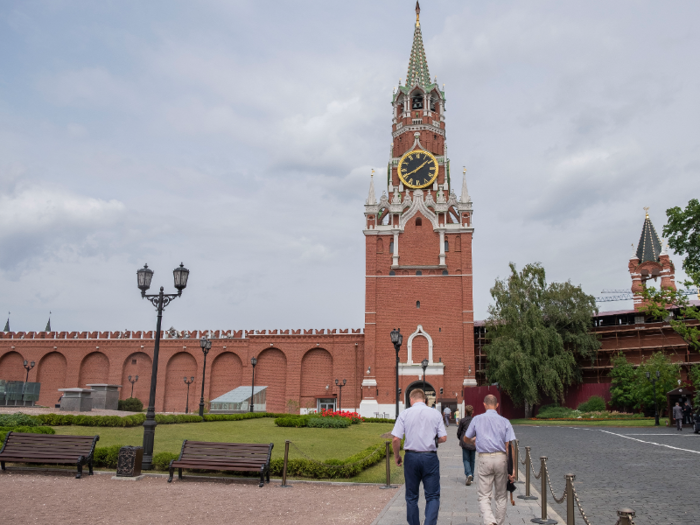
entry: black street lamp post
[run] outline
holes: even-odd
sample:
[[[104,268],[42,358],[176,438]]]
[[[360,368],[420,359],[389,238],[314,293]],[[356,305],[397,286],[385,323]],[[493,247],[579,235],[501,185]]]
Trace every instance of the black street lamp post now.
[[[135,376],[133,380],[131,375],[129,375],[128,378],[128,380],[131,384],[131,393],[130,398],[133,398],[133,390],[135,382],[137,382],[139,377],[138,375]]]
[[[25,384],[28,382],[28,375],[30,370],[34,368],[35,364],[34,360],[30,363],[29,364],[27,360],[24,360],[23,365],[26,371]]]
[[[346,379],[343,379],[341,384],[338,379],[335,379],[335,384],[339,389],[338,410],[342,410],[341,406],[342,396],[342,389],[346,384]]]
[[[656,383],[660,377],[660,371],[656,370],[656,378],[651,378],[650,372],[646,371],[646,378],[652,383],[653,387],[655,407],[655,426],[660,426],[659,420],[658,399],[656,395]]]
[[[27,360],[24,360],[23,365],[26,371],[25,381],[23,387],[23,392],[22,401],[24,404],[24,394],[26,390],[26,384],[28,381],[28,375],[30,370],[35,366],[35,362],[33,361],[29,364]]]
[[[189,382],[187,377],[186,376],[183,378],[185,383],[187,386],[186,410],[185,414],[188,414],[189,392],[189,387],[194,381],[194,376],[190,376]]]
[[[400,333],[400,327],[399,329],[395,329],[390,333],[391,341],[394,346],[396,353],[396,400],[395,416],[398,420],[399,410],[399,354],[403,339],[403,335]]]
[[[423,381],[423,390],[425,394],[425,380],[426,370],[429,364],[428,360],[427,359],[423,359],[421,363],[421,365],[423,372],[422,383]]]
[[[211,348],[211,341],[206,338],[207,337],[202,337],[200,341],[200,345],[202,349],[204,356],[203,372],[202,381],[201,395],[199,407],[199,416],[202,417],[204,416],[204,391],[205,383],[206,361],[207,355]]]
[[[143,446],[144,450],[142,467],[143,471],[153,469],[152,463],[155,429],[157,425],[155,418],[155,405],[158,365],[159,348],[161,329],[162,315],[164,308],[168,306],[172,300],[181,295],[187,284],[189,272],[182,264],[173,271],[174,285],[178,292],[177,294],[165,294],[162,286],[158,294],[147,295],[146,292],[150,287],[154,272],[146,266],[137,271],[137,281],[138,287],[141,291],[142,298],[148,299],[157,309],[157,319],[149,399],[149,403],[144,424]]]
[[[249,410],[251,413],[254,412],[254,399],[255,377],[255,367],[257,364],[257,359],[254,357],[251,358],[252,372],[252,389],[250,401],[250,408]]]

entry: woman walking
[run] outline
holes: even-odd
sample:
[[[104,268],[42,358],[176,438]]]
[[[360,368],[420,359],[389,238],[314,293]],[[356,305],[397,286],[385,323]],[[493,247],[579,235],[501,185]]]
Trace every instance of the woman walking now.
[[[474,444],[466,443],[464,442],[463,437],[471,422],[474,408],[470,405],[465,405],[465,411],[464,418],[460,419],[457,434],[462,449],[462,453],[467,486],[471,485],[474,473],[476,448]]]

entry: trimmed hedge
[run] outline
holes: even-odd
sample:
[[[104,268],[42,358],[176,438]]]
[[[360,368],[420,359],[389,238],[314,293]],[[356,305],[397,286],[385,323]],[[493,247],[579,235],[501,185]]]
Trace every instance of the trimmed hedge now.
[[[156,414],[155,419],[158,424],[170,424],[193,423],[198,423],[203,421],[203,418],[197,415],[176,415]]]
[[[152,460],[152,464],[155,470],[163,470],[167,471],[169,467],[171,461],[179,458],[179,454],[167,452],[162,452],[154,455]]]
[[[385,442],[381,442],[342,460],[332,459],[321,462],[316,462],[305,459],[289,459],[287,475],[317,479],[329,478],[333,479],[354,477],[366,469],[378,463],[385,458],[386,448]],[[170,462],[179,458],[179,454],[167,452],[162,452],[154,455],[152,463],[155,469],[163,471],[168,469]],[[270,475],[275,476],[282,476],[284,461],[282,457],[271,461],[270,466]],[[239,473],[243,475],[257,476],[257,473]],[[340,469],[336,467],[346,465]]]
[[[279,417],[274,420],[275,425],[279,427],[293,427],[298,428],[307,427],[310,418],[307,416],[287,416],[283,417]]]
[[[128,398],[124,400],[118,400],[118,410],[124,411],[139,412],[143,412],[143,403],[139,399],[135,398]]]
[[[386,454],[386,446],[383,442],[376,445],[371,446],[343,460],[330,459],[323,462],[315,462],[305,459],[288,459],[287,475],[296,476],[317,479],[328,478],[332,479],[353,477],[384,459]],[[281,458],[270,461],[270,474],[276,476],[282,476],[284,460]],[[346,465],[340,469],[336,467]]]
[[[20,412],[12,414],[0,414],[0,427],[33,427],[42,425],[42,421],[39,419]]]
[[[9,431],[16,432],[24,433],[47,434],[55,434],[55,430],[53,428],[46,426],[16,426],[12,427],[0,427],[0,443],[3,443]]]
[[[113,427],[133,427],[142,425],[146,418],[145,414],[138,414],[124,417],[116,416],[93,416],[65,414],[41,414],[36,416],[44,425],[53,426],[75,425],[82,426]]]
[[[393,424],[395,423],[395,419],[385,418],[365,418],[364,417],[363,422],[372,423],[389,423]]]
[[[307,421],[307,426],[311,428],[346,428],[350,426],[352,422],[349,418],[341,417],[312,417]]]
[[[258,413],[226,414],[204,414],[204,421],[210,422],[211,421],[236,421],[249,419],[264,418],[294,417],[304,417],[299,415],[260,412]]]
[[[114,446],[102,447],[95,447],[95,450],[93,458],[94,467],[116,469],[117,467],[118,457],[119,451],[123,445],[112,445]]]

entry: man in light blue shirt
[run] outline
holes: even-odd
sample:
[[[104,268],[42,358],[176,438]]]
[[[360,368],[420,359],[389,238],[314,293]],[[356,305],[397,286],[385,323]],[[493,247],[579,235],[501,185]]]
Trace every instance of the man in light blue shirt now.
[[[405,453],[404,475],[405,479],[405,497],[407,505],[407,521],[409,525],[420,525],[418,503],[420,482],[423,481],[426,504],[424,525],[436,525],[440,506],[440,484],[439,461],[437,455],[437,443],[444,443],[447,438],[444,424],[439,411],[428,408],[425,403],[424,390],[416,389],[411,392],[410,398],[411,408],[400,413],[392,430],[394,458],[397,465],[401,467],[400,445],[402,437],[405,435],[404,449]]]
[[[508,472],[507,451],[515,437],[511,423],[497,413],[498,403],[496,397],[488,394],[484,399],[484,405],[486,412],[473,418],[463,438],[466,443],[475,443],[478,456],[478,498],[481,512],[485,525],[502,525],[505,521],[507,497],[507,480],[514,481],[514,472]],[[496,510],[495,517],[491,507],[491,498],[495,488]]]

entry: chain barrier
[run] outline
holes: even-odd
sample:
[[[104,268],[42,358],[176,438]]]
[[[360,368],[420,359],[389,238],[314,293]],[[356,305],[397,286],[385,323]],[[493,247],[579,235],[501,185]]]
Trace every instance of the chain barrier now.
[[[532,474],[533,475],[535,479],[540,479],[543,473],[542,467],[540,467],[540,470],[538,474],[534,474],[534,466],[532,463],[531,458],[530,461],[530,466]]]
[[[566,489],[565,490],[561,498],[557,498],[553,490],[551,482],[551,475],[549,474],[547,466],[545,461],[544,466],[545,470],[548,484],[549,486],[550,492],[553,498],[556,503],[561,504],[565,501],[567,496]]]
[[[572,489],[575,501],[579,511],[586,525],[591,525],[591,524],[586,515],[581,505],[578,495],[576,491],[575,486],[574,487],[572,483]],[[618,519],[618,523],[619,525],[619,521]]]
[[[307,455],[294,443],[290,441],[290,445],[303,457],[311,462],[323,467],[333,469],[342,469],[354,466],[359,464],[365,461],[375,455],[380,453],[384,450],[383,446],[378,448],[367,456],[355,462],[339,465],[333,465],[318,461],[312,458]]]
[[[521,449],[520,449],[518,440],[517,442],[516,440],[516,444],[518,455],[519,460],[521,465],[526,465],[526,459],[521,459],[519,458],[524,458],[527,456],[522,455]]]

